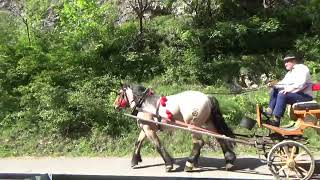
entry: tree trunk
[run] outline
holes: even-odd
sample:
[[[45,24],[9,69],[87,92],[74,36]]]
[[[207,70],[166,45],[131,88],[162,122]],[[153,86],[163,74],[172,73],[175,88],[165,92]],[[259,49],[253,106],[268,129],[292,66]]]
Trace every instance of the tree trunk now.
[[[30,45],[31,45],[30,32],[28,23],[28,19],[24,19],[23,17],[23,21],[26,26],[27,33],[29,44]]]
[[[143,15],[139,15],[139,29],[141,36],[143,33]]]

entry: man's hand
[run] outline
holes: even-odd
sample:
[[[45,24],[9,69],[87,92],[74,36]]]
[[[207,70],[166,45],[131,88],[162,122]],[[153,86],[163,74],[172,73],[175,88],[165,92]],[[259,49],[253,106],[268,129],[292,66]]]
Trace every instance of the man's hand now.
[[[279,91],[279,93],[286,94],[289,92],[293,92],[295,89],[295,88],[288,86],[290,87],[285,87],[284,89]]]
[[[273,81],[269,81],[267,84],[268,87],[274,87],[277,83],[279,81],[271,80]]]

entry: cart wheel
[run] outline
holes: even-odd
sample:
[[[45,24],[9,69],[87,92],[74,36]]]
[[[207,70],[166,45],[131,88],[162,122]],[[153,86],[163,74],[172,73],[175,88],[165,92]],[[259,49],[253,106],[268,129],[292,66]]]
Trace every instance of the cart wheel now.
[[[268,155],[267,162],[269,168],[274,177],[278,179],[301,179],[306,180],[311,178],[314,172],[315,166],[315,162],[313,157],[308,148],[301,144],[295,141],[282,141],[271,148],[271,149]]]

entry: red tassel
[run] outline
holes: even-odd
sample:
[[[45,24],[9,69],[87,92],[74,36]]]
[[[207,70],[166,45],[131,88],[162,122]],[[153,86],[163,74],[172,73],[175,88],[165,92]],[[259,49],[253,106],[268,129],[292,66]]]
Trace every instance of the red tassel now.
[[[173,118],[173,117],[172,113],[168,110],[166,110],[166,113],[169,120],[172,120]]]
[[[160,100],[161,105],[164,107],[166,106],[167,99],[164,95]]]
[[[120,103],[120,107],[125,108],[127,105],[127,101],[123,99],[122,99]]]

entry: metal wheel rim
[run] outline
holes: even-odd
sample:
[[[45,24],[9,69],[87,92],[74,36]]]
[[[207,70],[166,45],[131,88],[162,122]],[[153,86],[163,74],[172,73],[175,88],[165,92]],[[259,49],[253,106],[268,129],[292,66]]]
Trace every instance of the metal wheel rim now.
[[[311,178],[314,172],[315,166],[315,162],[314,158],[311,153],[306,146],[302,145],[302,144],[295,141],[284,141],[279,143],[272,147],[268,154],[267,162],[269,169],[274,177],[278,179],[299,179],[306,180]]]

